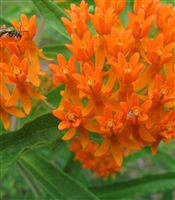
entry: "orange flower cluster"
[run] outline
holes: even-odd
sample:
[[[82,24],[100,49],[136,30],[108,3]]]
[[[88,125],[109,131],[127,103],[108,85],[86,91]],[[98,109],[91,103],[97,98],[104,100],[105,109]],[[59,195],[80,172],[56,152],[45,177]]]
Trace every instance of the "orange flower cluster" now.
[[[44,73],[40,71],[40,65],[38,56],[43,58],[47,59],[38,48],[33,40],[33,39],[36,34],[36,15],[32,16],[29,21],[26,15],[22,14],[21,17],[21,25],[16,22],[12,22],[13,27],[7,29],[7,33],[1,35],[0,44],[0,117],[3,123],[6,130],[10,128],[10,116],[8,115],[13,115],[17,117],[24,117],[30,113],[31,109],[31,97],[39,99],[45,99],[46,97],[38,93],[35,88],[39,88],[40,82],[39,75],[43,75]],[[9,34],[11,30],[19,31],[19,34]]]
[[[169,139],[175,138],[175,77],[174,73],[175,69],[175,9],[171,4],[167,5],[163,5],[157,0],[153,1],[135,0],[134,5],[134,13],[128,12],[128,22],[126,26],[123,25],[119,15],[125,8],[126,0],[94,0],[96,5],[94,14],[88,13],[88,4],[82,0],[79,7],[71,3],[71,10],[65,10],[71,19],[62,18],[63,23],[72,40],[72,44],[65,44],[73,55],[67,62],[63,55],[58,54],[58,65],[54,64],[49,65],[61,83],[65,84],[65,89],[62,93],[62,99],[61,103],[57,109],[53,111],[53,115],[62,121],[58,126],[59,130],[68,129],[67,133],[63,136],[62,140],[70,140],[78,133],[85,155],[80,156],[83,150],[74,150],[76,153],[76,159],[80,160],[85,168],[90,168],[83,157],[88,155],[89,150],[92,161],[88,164],[96,164],[96,158],[92,157],[92,152],[95,157],[102,157],[97,160],[103,163],[102,159],[106,152],[111,152],[116,163],[116,166],[121,166],[123,161],[123,148],[135,150],[140,150],[146,146],[151,145],[152,155],[156,154],[158,146],[161,141],[167,143]],[[157,33],[154,37],[150,37],[149,33],[152,27],[157,28]],[[90,140],[96,140],[101,144],[97,148],[91,147],[93,142]],[[96,165],[91,169],[100,174]],[[71,149],[77,145],[72,143]],[[102,138],[102,143],[98,138]]]
[[[110,151],[108,150],[103,156],[99,157],[94,157],[94,151],[98,148],[99,144],[97,142],[91,141],[89,143],[86,149],[83,149],[81,146],[81,142],[79,138],[75,137],[74,137],[70,145],[70,150],[76,154],[74,158],[74,160],[79,160],[77,161],[81,162],[83,168],[86,169],[90,170],[94,173],[95,177],[103,177],[105,181],[108,177],[110,175],[113,177],[111,178],[115,178],[116,172],[119,172],[121,169],[121,167],[117,165],[116,164],[115,160],[114,160]]]

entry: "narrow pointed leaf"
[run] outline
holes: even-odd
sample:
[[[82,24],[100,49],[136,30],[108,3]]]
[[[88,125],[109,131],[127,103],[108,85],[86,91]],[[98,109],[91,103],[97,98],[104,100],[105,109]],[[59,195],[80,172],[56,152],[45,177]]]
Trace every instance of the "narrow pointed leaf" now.
[[[32,1],[36,6],[40,12],[41,14],[50,26],[54,28],[55,30],[59,32],[63,39],[63,41],[70,41],[70,38],[68,34],[61,21],[61,17],[68,17],[68,15],[57,5],[52,1],[50,0],[39,0],[41,1],[32,0]]]
[[[85,187],[78,182],[70,176],[61,170],[57,167],[48,162],[46,159],[38,155],[35,151],[30,151],[32,152],[27,153],[20,158],[20,162],[36,180],[50,196],[51,199],[55,199],[78,200],[86,199],[97,200],[98,198],[91,192]]]
[[[166,191],[171,189],[175,189],[175,172],[171,171],[170,171],[163,174],[152,174],[154,175],[149,174],[142,177],[127,180],[123,181],[118,181],[117,183],[101,187],[91,188],[90,189],[92,192],[102,200],[111,199],[133,199],[135,195],[144,194],[150,193],[150,190],[153,194],[155,192],[159,192]]]

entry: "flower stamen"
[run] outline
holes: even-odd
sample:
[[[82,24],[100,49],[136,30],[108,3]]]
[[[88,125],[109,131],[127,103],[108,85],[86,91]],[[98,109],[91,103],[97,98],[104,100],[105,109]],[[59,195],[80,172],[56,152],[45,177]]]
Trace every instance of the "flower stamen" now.
[[[169,133],[173,131],[174,127],[175,126],[169,124],[165,126],[165,130]]]
[[[69,121],[71,122],[74,121],[75,117],[76,116],[72,113],[69,113],[67,116]]]
[[[134,112],[135,117],[138,117],[139,115],[139,110],[137,109],[135,109]]]

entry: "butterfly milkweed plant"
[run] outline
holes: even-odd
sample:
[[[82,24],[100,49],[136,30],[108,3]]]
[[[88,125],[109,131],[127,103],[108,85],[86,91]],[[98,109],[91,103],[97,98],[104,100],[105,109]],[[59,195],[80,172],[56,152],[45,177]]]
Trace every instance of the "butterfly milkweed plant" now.
[[[35,8],[30,15],[22,11],[14,21],[9,22],[3,14],[3,3],[1,9],[0,48],[0,117],[1,133],[0,137],[1,165],[1,171],[6,170],[6,174],[10,174],[14,171],[19,174],[19,180],[16,180],[15,176],[3,175],[1,199],[37,199],[102,200],[115,200],[150,199],[171,200],[175,199],[175,161],[173,155],[175,148],[174,142],[175,137],[175,8],[169,1],[153,0],[137,0],[133,1],[119,0],[86,0],[71,2],[67,1],[33,0],[29,3]],[[26,186],[18,191],[23,196],[9,196],[9,191],[18,187],[20,183],[24,184],[26,179]],[[13,182],[7,192],[6,179]]]

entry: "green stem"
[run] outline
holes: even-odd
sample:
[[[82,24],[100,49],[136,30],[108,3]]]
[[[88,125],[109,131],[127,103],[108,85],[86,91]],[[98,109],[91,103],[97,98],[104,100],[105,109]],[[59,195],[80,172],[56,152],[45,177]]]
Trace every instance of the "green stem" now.
[[[26,170],[22,165],[20,162],[16,162],[16,165],[18,169],[21,173],[25,180],[27,184],[36,198],[37,197],[41,194],[41,189],[36,182]]]
[[[41,35],[42,31],[44,28],[45,22],[44,18],[41,18],[41,20],[39,26],[37,30],[37,33],[34,39],[34,40],[38,45],[40,38],[41,40]]]
[[[13,131],[18,129],[18,125],[19,119],[15,116],[11,116],[11,120],[10,131]]]
[[[43,106],[48,109],[51,110],[51,111],[57,109],[55,107],[51,105],[48,101],[44,100],[43,99],[42,104]]]

